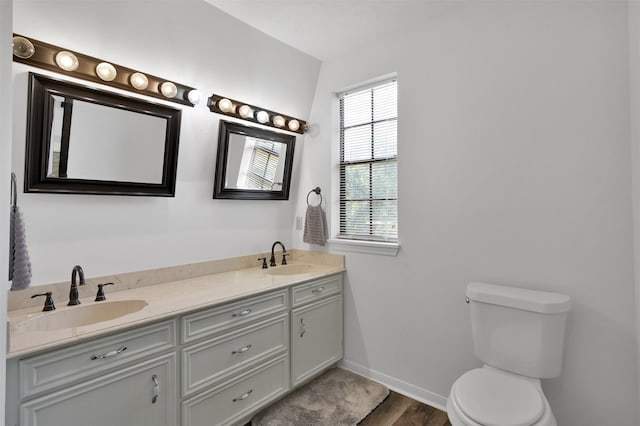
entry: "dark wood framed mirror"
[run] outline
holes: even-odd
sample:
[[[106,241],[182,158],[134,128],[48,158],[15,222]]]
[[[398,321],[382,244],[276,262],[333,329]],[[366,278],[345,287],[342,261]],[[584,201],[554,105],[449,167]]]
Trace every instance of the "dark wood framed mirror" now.
[[[120,95],[37,74],[29,73],[29,99],[25,167],[25,192],[154,196],[174,196],[175,190],[181,115],[181,110]]]
[[[220,120],[219,135],[215,179],[213,198],[232,199],[275,200],[288,200],[289,194],[296,136]]]

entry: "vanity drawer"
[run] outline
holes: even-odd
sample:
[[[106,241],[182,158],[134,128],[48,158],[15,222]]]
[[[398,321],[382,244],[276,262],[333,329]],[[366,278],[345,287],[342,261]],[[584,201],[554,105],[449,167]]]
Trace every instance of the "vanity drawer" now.
[[[182,319],[182,343],[188,343],[203,337],[209,336],[246,323],[280,312],[284,312],[288,307],[288,297],[286,289],[281,291],[272,292],[265,295],[249,298],[244,300],[184,316]]]
[[[19,362],[19,372],[21,379],[20,397],[25,398],[57,387],[66,386],[71,383],[106,371],[122,365],[175,347],[176,343],[175,321],[171,320],[125,332],[74,345],[69,347],[22,359]]]
[[[277,317],[249,325],[244,327],[191,346],[182,351],[182,363],[183,369],[182,388],[183,396],[191,393],[246,367],[287,351],[289,346],[289,316],[285,312]]]
[[[333,276],[292,287],[292,303],[293,307],[319,299],[332,294],[338,293],[342,291],[342,274]]]
[[[245,420],[247,416],[283,395],[288,390],[289,376],[289,361],[288,356],[282,356],[262,365],[239,376],[237,380],[230,381],[208,391],[202,393],[182,403],[182,426],[219,426],[235,424],[240,420]]]

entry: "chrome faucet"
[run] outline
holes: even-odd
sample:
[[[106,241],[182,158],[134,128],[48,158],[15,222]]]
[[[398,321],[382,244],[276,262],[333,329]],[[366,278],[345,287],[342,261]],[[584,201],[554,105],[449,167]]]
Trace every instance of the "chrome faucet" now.
[[[68,306],[77,305],[81,303],[79,299],[78,289],[78,285],[85,285],[84,273],[82,267],[78,265],[73,267],[71,279],[71,285],[69,295],[69,299]],[[79,283],[76,285],[76,274],[79,278]]]
[[[271,251],[270,264],[270,266],[276,266],[276,263],[275,256],[274,252],[276,245],[280,245],[282,247],[283,251],[282,265],[286,265],[287,264],[285,255],[286,257],[288,254],[284,245],[279,241],[277,241],[273,243]]]

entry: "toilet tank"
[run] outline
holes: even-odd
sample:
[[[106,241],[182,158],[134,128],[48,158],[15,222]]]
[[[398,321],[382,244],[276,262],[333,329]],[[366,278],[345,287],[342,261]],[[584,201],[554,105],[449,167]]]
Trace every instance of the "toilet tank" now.
[[[570,299],[567,295],[492,284],[474,282],[467,285],[466,295],[470,306],[472,330],[475,355],[484,363],[503,370],[534,378],[552,378],[560,375],[562,362],[567,313],[570,308]]]

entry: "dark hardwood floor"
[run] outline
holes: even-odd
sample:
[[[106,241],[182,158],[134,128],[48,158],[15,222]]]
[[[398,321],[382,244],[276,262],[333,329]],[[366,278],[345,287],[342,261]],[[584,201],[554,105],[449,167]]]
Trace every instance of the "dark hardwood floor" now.
[[[391,391],[389,396],[372,412],[362,421],[357,426],[451,426],[446,413],[442,411],[419,402],[395,392]]]

